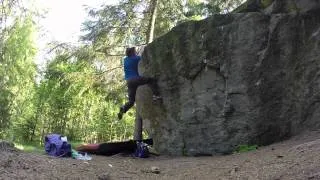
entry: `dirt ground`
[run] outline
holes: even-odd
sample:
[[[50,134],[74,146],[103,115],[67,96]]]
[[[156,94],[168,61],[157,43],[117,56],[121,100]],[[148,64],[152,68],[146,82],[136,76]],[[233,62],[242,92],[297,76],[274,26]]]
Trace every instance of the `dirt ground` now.
[[[0,179],[30,179],[34,180],[53,179],[71,179],[88,179],[92,180],[97,179],[103,180],[134,179],[141,180],[145,179],[186,180],[190,179],[209,180],[229,179],[240,180],[256,180],[260,179],[285,180],[296,180],[303,179],[320,180],[320,131],[309,132],[286,141],[271,145],[266,147],[262,147],[255,151],[244,153],[225,156],[201,157],[170,157],[166,156],[152,157],[145,159],[134,158],[129,156],[116,155],[111,157],[97,156],[93,156],[92,161],[85,161],[68,158],[56,158],[43,155],[5,150],[0,151]],[[159,172],[153,172],[151,168],[157,168]]]

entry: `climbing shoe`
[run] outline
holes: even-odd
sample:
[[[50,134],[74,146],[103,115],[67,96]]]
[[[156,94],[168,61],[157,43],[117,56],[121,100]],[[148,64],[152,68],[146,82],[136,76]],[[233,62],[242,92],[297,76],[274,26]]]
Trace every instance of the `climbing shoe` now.
[[[121,120],[123,116],[124,112],[124,109],[121,107],[118,114],[118,119]]]

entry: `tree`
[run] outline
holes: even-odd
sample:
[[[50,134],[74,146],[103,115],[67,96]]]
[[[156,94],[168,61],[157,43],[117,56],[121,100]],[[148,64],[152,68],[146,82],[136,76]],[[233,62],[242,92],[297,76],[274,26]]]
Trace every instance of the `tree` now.
[[[29,126],[28,122],[32,123],[33,109],[32,99],[33,99],[35,83],[36,67],[34,60],[36,53],[35,42],[34,44],[33,33],[35,32],[34,25],[30,16],[24,19],[18,18],[14,24],[10,31],[9,36],[5,43],[3,56],[5,63],[7,66],[7,73],[8,81],[7,86],[12,96],[10,99],[10,107],[9,105],[11,115],[10,120],[12,127],[13,131],[16,132],[15,130]],[[18,132],[25,132],[26,128]],[[27,135],[23,136],[26,137]]]
[[[17,0],[2,0],[0,6],[1,11],[0,20],[0,28],[1,32],[0,37],[0,90],[1,97],[0,100],[1,105],[0,112],[0,119],[1,123],[0,128],[0,139],[10,134],[13,136],[18,128],[23,129],[25,122],[32,120],[33,108],[31,101],[34,91],[34,77],[36,72],[36,68],[33,62],[36,52],[33,36],[35,32],[35,25],[33,22],[33,14],[28,11],[27,9],[20,6],[21,1]],[[19,132],[24,132],[23,130]]]
[[[118,5],[107,5],[99,9],[90,9],[89,12],[90,20],[83,23],[83,31],[88,33],[82,37],[83,40],[93,45],[97,51],[104,53],[108,56],[123,54],[125,47],[133,45],[144,45],[151,41],[154,37],[158,37],[169,31],[170,29],[178,24],[191,19],[201,19],[213,14],[228,11],[237,5],[243,0],[211,0],[207,2],[200,0],[189,0],[185,1],[181,0],[173,0],[169,1],[163,0],[121,0]]]
[[[154,35],[155,22],[156,20],[157,12],[158,0],[151,0],[150,6],[149,8],[151,12],[151,16],[147,32],[147,43],[151,43],[153,39]]]

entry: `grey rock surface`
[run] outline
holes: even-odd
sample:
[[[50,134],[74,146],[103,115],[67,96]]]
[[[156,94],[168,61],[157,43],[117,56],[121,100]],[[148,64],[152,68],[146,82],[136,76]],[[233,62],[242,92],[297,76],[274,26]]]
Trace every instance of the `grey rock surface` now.
[[[139,88],[137,95],[137,109],[145,122],[146,128],[154,140],[155,149],[162,154],[177,155],[210,155],[231,153],[239,144],[248,144],[267,145],[290,137],[303,131],[320,127],[320,8],[310,8],[301,13],[281,12],[268,14],[263,12],[237,13],[213,16],[201,21],[184,23],[176,27],[170,32],[154,41],[145,48],[139,69],[141,74],[145,76],[158,78],[158,82],[164,102],[152,102],[151,91],[147,86]]]

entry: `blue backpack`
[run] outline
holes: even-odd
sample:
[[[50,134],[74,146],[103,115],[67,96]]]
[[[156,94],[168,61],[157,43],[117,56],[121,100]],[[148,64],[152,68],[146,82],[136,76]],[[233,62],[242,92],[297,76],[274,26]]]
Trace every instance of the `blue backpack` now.
[[[135,157],[144,158],[148,158],[149,156],[149,154],[148,145],[145,143],[137,141],[137,146],[135,150],[135,154],[134,152]]]
[[[58,134],[50,134],[46,136],[45,137],[45,150],[48,155],[59,157],[71,157],[72,153],[71,145],[67,142],[62,140],[61,138],[62,136]]]

